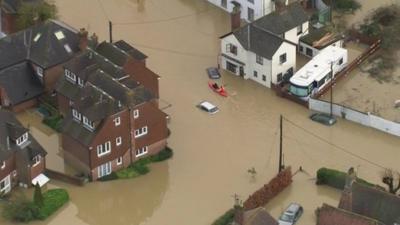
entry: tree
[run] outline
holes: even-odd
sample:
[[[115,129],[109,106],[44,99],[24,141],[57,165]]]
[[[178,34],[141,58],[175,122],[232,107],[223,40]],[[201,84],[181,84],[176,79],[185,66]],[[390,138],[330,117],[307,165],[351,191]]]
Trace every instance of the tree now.
[[[27,199],[25,195],[21,194],[20,194],[12,201],[8,203],[6,203],[3,209],[3,216],[4,218],[19,222],[28,222],[34,220],[38,212],[38,208],[34,203]]]
[[[382,176],[382,182],[388,186],[389,190],[390,193],[395,194],[400,190],[400,173],[391,169],[385,169]]]
[[[25,29],[32,26],[37,23],[44,22],[49,19],[56,19],[57,17],[57,9],[55,5],[55,4],[43,1],[37,4],[29,3],[22,3],[18,10],[17,26],[18,30]]]
[[[44,201],[42,191],[40,185],[37,183],[35,186],[35,192],[34,190],[33,200],[36,206],[40,207],[39,208],[43,206],[44,205]]]

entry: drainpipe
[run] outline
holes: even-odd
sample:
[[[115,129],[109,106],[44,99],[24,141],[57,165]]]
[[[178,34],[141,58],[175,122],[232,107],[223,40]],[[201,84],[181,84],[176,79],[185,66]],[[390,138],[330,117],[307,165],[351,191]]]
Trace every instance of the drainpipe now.
[[[130,128],[132,128],[131,124],[132,126],[132,122],[131,115],[132,111],[131,107],[128,107],[129,119],[129,141],[130,145],[129,149],[130,163],[131,164],[133,163],[132,152],[132,129]]]

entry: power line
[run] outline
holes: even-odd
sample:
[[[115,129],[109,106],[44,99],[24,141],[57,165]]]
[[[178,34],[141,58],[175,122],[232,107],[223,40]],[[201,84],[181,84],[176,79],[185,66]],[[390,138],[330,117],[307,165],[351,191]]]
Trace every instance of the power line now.
[[[110,19],[105,9],[103,4],[102,4],[101,0],[97,0],[104,15],[107,19],[108,20],[110,21]]]
[[[136,44],[132,44],[135,46],[150,49],[165,52],[181,55],[196,57],[203,58],[217,57],[219,55],[205,55],[193,53],[188,52],[184,52],[175,50],[160,48],[146,45]]]
[[[375,166],[383,169],[387,168],[379,164],[369,160],[346,149],[333,143],[332,143],[325,139],[317,135],[298,125],[285,117],[283,119],[292,125],[306,132],[307,133],[323,142],[332,146],[339,150],[340,150],[354,157],[371,164]]]

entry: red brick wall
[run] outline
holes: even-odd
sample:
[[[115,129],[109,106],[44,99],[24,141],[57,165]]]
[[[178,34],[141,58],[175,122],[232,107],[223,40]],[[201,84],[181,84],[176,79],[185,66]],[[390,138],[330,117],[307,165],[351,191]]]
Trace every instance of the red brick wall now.
[[[12,111],[16,113],[18,113],[31,108],[37,105],[38,103],[37,99],[35,98],[30,100],[29,100],[19,104],[12,107]]]
[[[267,184],[255,192],[244,202],[243,206],[245,210],[249,210],[254,209],[258,207],[263,207],[272,199],[292,183],[292,175],[291,168],[289,167],[282,171]]]
[[[156,98],[159,98],[159,79],[158,81],[159,76],[145,66],[145,63],[131,59],[127,61],[127,62],[124,66],[124,71],[130,75],[134,80],[139,82],[140,83],[146,88],[151,91]]]
[[[111,163],[112,171],[114,172],[120,170],[120,169],[128,167],[130,164],[130,160],[129,151],[125,151],[126,153],[121,157],[123,157],[123,161],[121,165],[117,165],[117,159],[111,160],[110,159]],[[98,167],[97,167],[91,170],[91,176],[93,181],[97,180],[99,178],[98,175]]]
[[[63,134],[61,139],[62,143],[62,147],[65,153],[72,155],[76,159],[78,160],[85,165],[89,167],[90,163],[89,154],[89,149],[84,146],[77,141],[71,138],[67,135]],[[71,157],[66,158],[67,162],[71,160],[71,164],[75,164],[74,163]]]
[[[13,171],[16,169],[15,159],[15,155],[11,155],[5,162],[6,165],[4,169],[0,169],[0,180],[4,179],[7,176]],[[0,166],[2,165],[2,161],[0,161]]]
[[[45,158],[43,156],[40,163],[36,165],[31,167],[30,170],[30,180],[34,179],[36,177],[42,173],[44,173],[46,164],[45,162]]]
[[[3,11],[1,14],[2,16],[2,29],[5,34],[10,34],[16,32],[16,14],[8,14]]]
[[[58,109],[62,115],[63,114],[64,116],[68,115],[71,109],[69,104],[70,100],[66,97],[59,93],[57,93],[57,101]]]

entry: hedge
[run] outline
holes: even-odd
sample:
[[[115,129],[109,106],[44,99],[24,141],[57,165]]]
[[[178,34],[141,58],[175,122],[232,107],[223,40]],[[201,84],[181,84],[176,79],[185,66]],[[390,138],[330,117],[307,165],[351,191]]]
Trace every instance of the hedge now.
[[[61,131],[63,119],[62,115],[57,115],[53,116],[45,117],[43,120],[44,125],[45,124],[54,130],[58,132],[62,132]]]
[[[235,209],[233,208],[231,208],[211,224],[214,225],[230,225],[234,220],[235,213]]]
[[[119,179],[123,179],[134,178],[143,175],[147,174],[150,170],[148,166],[148,164],[159,162],[166,160],[172,157],[173,155],[173,150],[168,147],[166,147],[166,148],[159,152],[158,154],[140,159],[127,167],[115,172],[113,172],[110,174],[102,177],[97,180],[100,181],[107,181]]]
[[[69,201],[69,197],[68,192],[64,189],[53,189],[46,191],[43,195],[43,206],[39,208],[38,215],[36,215],[36,218],[42,220],[46,219],[60,208],[66,203]]]
[[[332,169],[324,168],[320,168],[317,172],[317,179],[316,184],[319,185],[326,185],[339,189],[343,190],[346,182],[347,173],[340,171]],[[357,178],[356,182],[360,183],[365,184],[365,185],[374,187],[377,186],[364,180],[360,178]]]

